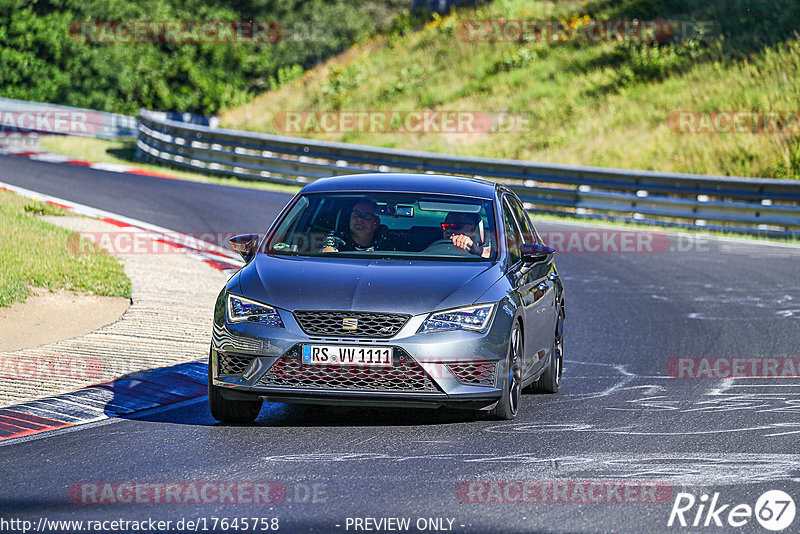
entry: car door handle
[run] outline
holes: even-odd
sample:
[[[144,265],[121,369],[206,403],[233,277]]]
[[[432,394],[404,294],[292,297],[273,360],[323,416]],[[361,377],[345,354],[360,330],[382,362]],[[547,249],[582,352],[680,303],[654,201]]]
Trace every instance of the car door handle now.
[[[559,280],[559,275],[556,273],[552,273],[546,278],[550,281],[552,281],[554,282],[558,280]]]
[[[549,285],[547,283],[543,282],[537,286],[537,291],[545,292],[549,289]]]

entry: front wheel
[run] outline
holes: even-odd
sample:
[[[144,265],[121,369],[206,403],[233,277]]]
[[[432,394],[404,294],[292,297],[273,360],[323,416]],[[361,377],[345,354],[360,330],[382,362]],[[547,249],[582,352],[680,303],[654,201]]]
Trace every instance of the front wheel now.
[[[522,382],[521,378],[520,357],[522,353],[522,341],[519,327],[519,323],[515,323],[510,336],[509,349],[507,358],[506,379],[503,388],[503,395],[491,413],[499,419],[508,420],[514,419],[517,414],[519,408],[521,397],[521,388]]]
[[[212,361],[209,355],[208,376],[208,391],[209,407],[213,418],[224,423],[251,423],[256,419],[260,412],[263,402],[262,400],[233,400],[225,399],[222,395],[219,387],[213,385],[212,376]]]

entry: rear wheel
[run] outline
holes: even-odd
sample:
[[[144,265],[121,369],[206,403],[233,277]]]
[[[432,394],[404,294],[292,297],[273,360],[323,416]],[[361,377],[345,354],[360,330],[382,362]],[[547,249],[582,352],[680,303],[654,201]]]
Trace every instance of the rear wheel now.
[[[519,327],[519,323],[515,323],[510,336],[508,356],[507,357],[506,378],[503,388],[503,395],[491,413],[496,417],[505,420],[511,420],[516,416],[519,408],[521,397],[521,390],[522,382],[521,378],[520,357],[522,353],[522,340]]]
[[[552,353],[548,367],[538,380],[531,385],[531,389],[536,392],[543,393],[557,393],[560,387],[561,378],[563,363],[564,337],[564,316],[563,307],[560,307],[555,330]]]
[[[225,399],[222,395],[219,387],[213,385],[212,378],[212,361],[209,355],[208,376],[208,393],[209,405],[212,417],[218,421],[226,423],[251,423],[256,419],[260,412],[263,402],[262,400],[233,400]]]

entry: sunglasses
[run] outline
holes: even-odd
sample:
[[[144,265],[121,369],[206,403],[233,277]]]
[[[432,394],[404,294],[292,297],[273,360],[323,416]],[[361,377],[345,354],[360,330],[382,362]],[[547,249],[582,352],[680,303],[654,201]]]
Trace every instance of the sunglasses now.
[[[375,214],[367,212],[363,212],[359,210],[352,210],[351,217],[355,218],[359,218],[363,220],[369,220],[374,221],[378,219],[378,218]]]
[[[442,230],[445,231],[449,230],[453,231],[461,229],[471,229],[474,225],[467,223],[441,223]]]

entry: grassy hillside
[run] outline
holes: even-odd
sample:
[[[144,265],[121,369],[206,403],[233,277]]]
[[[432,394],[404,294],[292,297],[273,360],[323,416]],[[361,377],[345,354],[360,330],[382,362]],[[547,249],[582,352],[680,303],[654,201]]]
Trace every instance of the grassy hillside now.
[[[123,0],[87,1],[83,0],[0,0],[0,96],[134,114],[143,106],[151,109],[195,112],[213,114],[221,108],[242,104],[258,93],[292,80],[309,67],[392,22],[400,9],[408,6],[405,0]],[[283,39],[276,44],[184,43],[89,43],[70,37],[70,24],[86,21],[249,21],[277,21],[283,29]]]
[[[795,0],[599,0],[581,1],[497,0],[474,10],[463,9],[418,28],[408,25],[350,49],[284,87],[264,93],[246,105],[231,108],[221,115],[223,126],[278,133],[273,119],[284,110],[459,110],[510,111],[531,118],[524,130],[516,133],[446,134],[372,133],[306,134],[311,137],[392,147],[551,162],[728,175],[800,177],[800,145],[795,134],[691,134],[674,132],[667,124],[671,113],[680,110],[721,110],[800,111],[800,4]],[[713,37],[657,44],[548,42],[470,42],[459,38],[458,30],[464,20],[515,19],[567,20],[580,25],[580,20],[653,19],[714,21]]]

